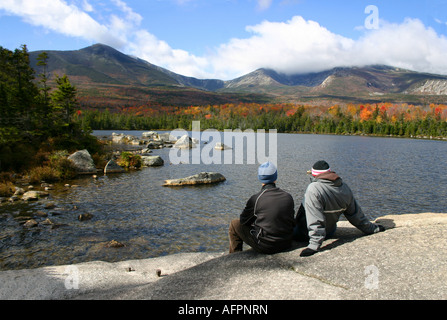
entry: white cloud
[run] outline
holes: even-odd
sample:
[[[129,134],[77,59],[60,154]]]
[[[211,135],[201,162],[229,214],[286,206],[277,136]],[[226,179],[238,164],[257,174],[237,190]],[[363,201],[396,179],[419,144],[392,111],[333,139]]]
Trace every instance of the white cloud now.
[[[300,73],[320,71],[340,66],[383,64],[424,72],[447,74],[447,60],[444,55],[447,50],[447,37],[437,34],[432,28],[426,27],[419,19],[407,19],[401,23],[389,23],[381,21],[379,29],[362,29],[363,36],[356,40],[334,33],[318,23],[296,16],[285,22],[275,22],[265,21],[256,25],[245,27],[250,36],[246,38],[234,38],[214,48],[209,49],[203,56],[196,56],[184,50],[173,48],[167,43],[141,27],[143,17],[134,11],[122,0],[108,0],[114,10],[101,12],[99,16],[101,23],[88,13],[95,14],[95,10],[88,0],[74,0],[69,4],[63,0],[0,0],[0,8],[11,14],[19,16],[32,25],[40,26],[58,33],[106,44],[182,75],[206,78],[232,79],[260,68],[269,68],[285,73]],[[271,1],[257,2],[265,8],[271,5]]]
[[[140,30],[136,32],[132,42],[128,44],[127,51],[136,56],[153,64],[164,67],[171,71],[184,75],[189,76],[203,77],[204,78],[212,76],[211,74],[207,74],[205,70],[208,63],[206,57],[198,57],[191,54],[184,50],[176,49],[171,48],[165,41],[160,40],[146,30]]]
[[[247,31],[253,34],[249,39],[233,39],[226,44],[222,45],[216,50],[217,54],[213,57],[216,71],[224,76],[237,73],[242,74],[249,72],[261,67],[270,68],[286,73],[320,71],[337,66],[339,62],[333,57],[342,56],[355,44],[353,40],[334,34],[314,21],[307,21],[297,15],[289,21],[277,23],[265,21],[257,25],[247,27]]]
[[[271,6],[272,2],[272,0],[257,0],[258,4],[258,8],[261,10],[265,10],[269,8]]]
[[[381,23],[381,28],[368,33],[362,38],[356,42],[351,52],[352,64],[370,64],[377,63],[390,65],[398,67],[406,68],[417,71],[434,73],[447,74],[447,59],[445,59],[445,52],[447,52],[447,37],[439,35],[431,28],[427,27],[418,19],[406,19],[403,23],[399,24]]]
[[[339,66],[347,66],[377,64],[384,64],[418,71],[447,74],[447,60],[444,55],[447,50],[447,40],[445,36],[439,35],[432,29],[427,27],[418,19],[408,19],[399,24],[381,23],[381,28],[376,30],[365,30],[362,38],[355,40],[333,33],[316,22],[312,21],[307,21],[301,17],[297,16],[286,22],[273,22],[265,21],[257,25],[247,27],[247,31],[251,33],[251,37],[244,39],[232,39],[215,50],[215,55],[211,57],[214,72],[220,76],[227,79],[237,75],[241,75],[262,67],[269,68],[285,73],[297,73],[316,72]]]
[[[121,40],[124,46],[129,42],[132,35],[139,27],[143,18],[142,16],[135,12],[124,2],[120,0],[111,0],[111,2],[124,14],[124,18],[116,14],[111,14],[109,20],[107,27],[110,33]]]
[[[2,0],[0,4],[0,8],[12,14],[20,16],[24,19],[24,21],[35,26],[40,26],[45,28],[68,36],[79,37],[92,41],[101,42],[120,47],[124,44],[121,40],[112,34],[108,28],[94,20],[91,16],[74,5],[70,5],[61,0],[41,0],[37,1],[31,0]]]
[[[175,0],[176,3],[180,5],[184,5],[189,3],[194,0]]]
[[[150,62],[167,68],[172,71],[187,75],[210,76],[203,71],[206,67],[205,58],[196,57],[183,50],[173,49],[164,41],[158,39],[147,31],[140,28],[142,16],[134,12],[123,0],[109,0],[120,10],[103,19],[106,23],[101,24],[84,11],[93,12],[94,10],[87,0],[75,1],[79,6],[67,4],[64,0],[0,0],[0,8],[10,13],[21,17],[28,23],[70,36],[85,39],[97,43],[103,43],[119,49],[127,49],[128,53],[135,55]]]
[[[89,12],[93,12],[94,10],[93,6],[87,1],[89,0],[83,0],[83,5],[82,3],[83,9],[84,11]]]
[[[137,26],[140,25],[140,24],[143,19],[143,18],[140,14],[136,13],[124,2],[120,0],[111,0],[122,12],[126,14],[125,18],[127,22]]]

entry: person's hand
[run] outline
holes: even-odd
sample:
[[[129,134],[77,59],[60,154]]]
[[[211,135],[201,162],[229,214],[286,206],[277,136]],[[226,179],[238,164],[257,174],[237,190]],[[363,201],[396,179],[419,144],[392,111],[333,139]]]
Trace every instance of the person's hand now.
[[[316,253],[317,253],[317,251],[309,248],[305,248],[300,254],[301,257],[307,257],[312,255]]]
[[[382,225],[377,225],[376,230],[375,228],[374,233],[382,232],[386,230],[385,229]]]

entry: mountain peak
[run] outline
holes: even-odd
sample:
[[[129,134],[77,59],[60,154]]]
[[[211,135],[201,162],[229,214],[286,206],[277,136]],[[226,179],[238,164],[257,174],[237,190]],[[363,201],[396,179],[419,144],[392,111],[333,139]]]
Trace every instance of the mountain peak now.
[[[85,51],[100,50],[106,50],[119,51],[112,47],[101,43],[97,43],[90,46],[81,49],[78,51]]]
[[[107,45],[101,44],[98,43],[88,47],[78,50],[83,54],[85,54],[102,58],[103,59],[110,59],[115,60],[119,62],[131,63],[135,63],[136,59],[119,51]]]
[[[150,64],[125,54],[107,45],[98,43],[82,49],[74,51],[48,51],[49,58],[48,63],[49,72],[57,71],[62,72],[74,78],[75,82],[92,83],[120,84],[150,86],[154,86],[158,85],[163,86],[169,85],[174,86],[178,86],[178,82],[173,79]],[[35,52],[30,52],[31,62],[36,63],[36,59],[32,56],[39,54]]]

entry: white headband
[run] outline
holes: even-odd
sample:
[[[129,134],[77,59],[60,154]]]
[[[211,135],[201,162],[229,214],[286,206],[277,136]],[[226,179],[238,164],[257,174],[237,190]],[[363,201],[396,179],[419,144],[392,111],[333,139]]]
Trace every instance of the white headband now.
[[[331,171],[330,167],[329,169],[321,170],[317,170],[312,168],[311,172],[313,176],[317,176],[318,175],[326,172],[330,172]]]

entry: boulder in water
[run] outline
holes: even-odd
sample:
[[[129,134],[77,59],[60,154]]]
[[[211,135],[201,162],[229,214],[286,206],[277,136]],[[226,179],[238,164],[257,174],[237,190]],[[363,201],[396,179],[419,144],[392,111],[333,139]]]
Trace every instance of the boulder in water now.
[[[89,150],[82,150],[74,153],[67,158],[73,163],[77,173],[80,174],[95,174],[97,171],[92,158],[88,151]]]
[[[183,178],[170,180],[165,180],[165,182],[163,186],[176,186],[193,185],[212,184],[222,182],[226,180],[226,179],[222,174],[213,172],[203,172],[198,174],[191,176]]]
[[[105,174],[110,173],[121,173],[125,171],[124,168],[123,168],[117,164],[114,160],[110,160],[106,165],[104,169],[104,172]]]
[[[22,200],[27,201],[32,201],[39,200],[39,198],[49,196],[49,193],[44,191],[29,191],[25,193],[24,193],[22,197]]]
[[[141,156],[142,162],[142,166],[146,167],[159,166],[163,166],[164,164],[164,160],[159,156]]]
[[[216,144],[214,148],[218,150],[225,150],[230,149],[232,148],[220,142],[216,143]]]
[[[174,145],[175,148],[185,149],[194,148],[196,147],[196,144],[192,138],[187,135],[185,135],[178,139],[177,141]]]

